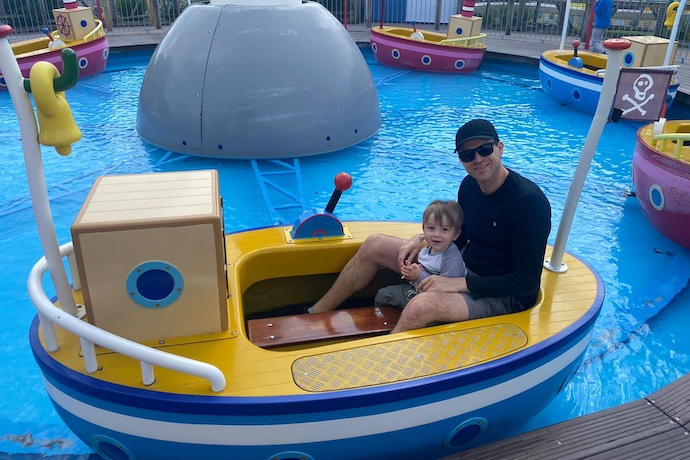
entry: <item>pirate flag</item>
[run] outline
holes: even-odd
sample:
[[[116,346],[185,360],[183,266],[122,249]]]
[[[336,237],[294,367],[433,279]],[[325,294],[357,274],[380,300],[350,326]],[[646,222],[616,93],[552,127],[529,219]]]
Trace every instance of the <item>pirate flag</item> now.
[[[619,118],[636,121],[655,121],[659,119],[665,110],[671,78],[676,69],[671,68],[642,68],[622,68],[619,76],[613,108],[612,119],[615,123]]]

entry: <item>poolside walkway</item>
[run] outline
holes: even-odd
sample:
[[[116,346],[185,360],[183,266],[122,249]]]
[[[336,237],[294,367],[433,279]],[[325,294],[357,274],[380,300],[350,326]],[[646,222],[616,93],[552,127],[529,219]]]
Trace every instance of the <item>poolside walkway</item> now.
[[[532,431],[447,457],[441,460],[578,460],[582,459],[597,460],[677,460],[690,458],[690,376],[687,375],[645,398],[605,410]]]
[[[577,460],[581,459],[600,460],[624,459],[629,460],[673,460],[690,458],[690,375],[686,375],[646,398],[546,427],[463,452],[457,453],[439,460]],[[503,59],[538,64],[540,54],[545,50],[554,48],[553,44],[538,43],[502,36],[488,36],[487,41],[487,55]],[[137,33],[110,33],[109,40],[112,51],[155,47],[165,35],[165,30],[142,30]],[[680,63],[680,84],[678,99],[690,105],[690,64]],[[356,25],[349,30],[354,40],[362,47],[369,46],[369,30]]]
[[[541,43],[536,41],[519,38],[514,38],[503,35],[489,35],[486,40],[487,50],[486,56],[515,61],[532,63],[537,65],[541,54],[546,50],[559,47],[553,43]],[[168,29],[158,29],[142,28],[134,32],[130,30],[110,32],[108,36],[110,45],[113,51],[137,48],[146,48],[155,47],[164,37]],[[677,99],[690,105],[690,62],[682,62],[678,59],[675,63],[679,65],[679,73],[680,85]],[[369,47],[370,31],[362,24],[349,26],[348,30],[353,38],[361,47]]]

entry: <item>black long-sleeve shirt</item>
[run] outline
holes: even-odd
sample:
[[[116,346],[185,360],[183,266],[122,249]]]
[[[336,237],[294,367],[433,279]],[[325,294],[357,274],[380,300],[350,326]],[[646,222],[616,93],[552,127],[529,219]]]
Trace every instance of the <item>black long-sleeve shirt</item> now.
[[[464,247],[463,257],[471,273],[466,279],[468,288],[472,297],[514,297],[522,310],[531,307],[536,301],[539,290],[545,249],[551,226],[551,209],[549,201],[537,185],[510,169],[509,174],[501,187],[489,196],[482,193],[475,178],[467,176],[462,182],[458,191],[458,203],[462,206],[465,218],[461,234],[456,243],[460,249]]]

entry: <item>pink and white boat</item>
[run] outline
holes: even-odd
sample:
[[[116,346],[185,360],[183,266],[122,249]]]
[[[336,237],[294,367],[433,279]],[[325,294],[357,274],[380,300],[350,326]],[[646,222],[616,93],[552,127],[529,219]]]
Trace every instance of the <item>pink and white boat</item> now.
[[[485,42],[486,34],[482,33],[474,36],[457,38],[449,38],[443,34],[426,31],[418,31],[414,28],[394,27],[376,27],[371,29],[371,45],[375,58],[383,65],[407,69],[449,73],[466,73],[476,71],[482,63],[486,49]]]
[[[636,194],[645,217],[662,234],[683,247],[690,248],[690,188],[690,120],[679,120],[662,123],[656,122],[657,130],[654,123],[646,125],[638,130],[633,159],[633,181]]]
[[[61,51],[65,48],[72,48],[76,53],[80,79],[85,77],[102,73],[106,66],[109,53],[109,44],[103,25],[99,20],[95,20],[96,28],[81,39],[75,40],[59,40],[58,31],[54,31],[48,36],[12,43],[11,47],[23,76],[29,79],[29,71],[36,62],[43,61],[49,62],[56,66],[59,72],[62,73]],[[6,90],[5,79],[0,68],[0,90]]]

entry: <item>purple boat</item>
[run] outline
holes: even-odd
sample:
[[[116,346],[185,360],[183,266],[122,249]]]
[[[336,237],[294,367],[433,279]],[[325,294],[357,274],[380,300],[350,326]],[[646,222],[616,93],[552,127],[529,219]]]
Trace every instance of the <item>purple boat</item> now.
[[[662,234],[683,247],[690,248],[690,169],[690,120],[679,120],[660,123],[646,125],[638,130],[633,159],[633,182],[640,205],[647,220]]]
[[[11,45],[12,50],[18,63],[23,76],[29,79],[29,71],[36,62],[45,61],[52,63],[62,74],[61,50],[68,47],[75,51],[79,68],[79,79],[104,72],[109,54],[109,43],[102,23],[98,20],[94,20],[95,24],[95,29],[82,38],[75,40],[58,41],[54,36],[59,36],[56,31],[45,37],[16,42]],[[6,84],[5,79],[0,68],[0,90],[6,90]]]
[[[486,33],[464,38],[449,38],[445,35],[428,31],[418,31],[413,28],[391,27],[376,27],[371,29],[371,45],[375,58],[383,65],[407,69],[447,73],[466,73],[476,71],[481,64],[486,50],[485,41]]]

